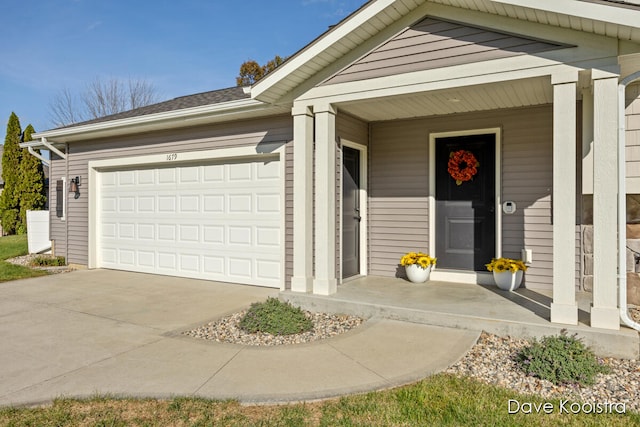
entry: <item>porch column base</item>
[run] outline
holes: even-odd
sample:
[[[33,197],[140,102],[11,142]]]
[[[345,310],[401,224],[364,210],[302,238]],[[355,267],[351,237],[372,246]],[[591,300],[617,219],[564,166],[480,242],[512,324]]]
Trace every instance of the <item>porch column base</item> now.
[[[551,303],[551,323],[558,323],[574,325],[578,325],[578,308],[576,304],[567,304]]]
[[[308,293],[313,292],[313,279],[310,277],[291,277],[291,291],[295,292]]]
[[[618,308],[611,308],[593,307],[592,305],[591,312],[591,327],[614,330],[620,330],[620,314]]]
[[[337,283],[338,283],[337,279],[315,279],[313,282],[313,293],[319,295],[324,295],[326,296],[334,294],[337,292]]]

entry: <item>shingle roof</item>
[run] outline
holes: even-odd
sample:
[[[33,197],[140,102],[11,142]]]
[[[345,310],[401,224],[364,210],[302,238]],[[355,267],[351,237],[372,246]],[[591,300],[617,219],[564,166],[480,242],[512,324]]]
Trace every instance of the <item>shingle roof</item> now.
[[[142,116],[153,114],[173,111],[207,105],[211,105],[250,98],[250,94],[245,94],[242,87],[232,87],[230,88],[222,89],[179,97],[174,99],[119,113],[61,127],[60,129],[74,127],[82,125],[105,122]]]
[[[636,0],[635,1],[623,0],[582,0],[590,3],[605,4],[612,6],[631,9],[637,9],[640,5],[640,1]]]

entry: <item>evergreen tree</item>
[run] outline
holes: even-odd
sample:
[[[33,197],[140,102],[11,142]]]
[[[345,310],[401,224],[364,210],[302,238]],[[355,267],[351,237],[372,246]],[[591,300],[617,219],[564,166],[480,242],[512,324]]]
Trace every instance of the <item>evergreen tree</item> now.
[[[27,210],[41,210],[45,205],[46,199],[44,185],[44,174],[42,162],[37,158],[27,152],[24,152],[20,163],[19,180],[18,188],[20,200],[20,216],[19,221],[16,227],[16,233],[21,234],[26,233],[27,229],[26,216]],[[25,142],[33,140],[31,136],[35,131],[31,125],[28,125],[23,134],[23,141]]]
[[[21,150],[19,146],[21,134],[21,128],[19,120],[16,114],[12,112],[8,121],[3,153],[2,160],[2,176],[4,183],[4,189],[0,197],[0,219],[4,232],[8,234],[14,234],[19,220],[19,212],[20,196],[18,187],[21,156]]]

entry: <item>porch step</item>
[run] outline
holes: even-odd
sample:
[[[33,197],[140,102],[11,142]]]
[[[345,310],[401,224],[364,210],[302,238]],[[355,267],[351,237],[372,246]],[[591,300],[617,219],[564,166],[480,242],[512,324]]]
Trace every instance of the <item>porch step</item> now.
[[[429,308],[404,306],[392,301],[384,302],[377,300],[373,302],[370,294],[365,293],[360,300],[354,299],[353,295],[341,296],[340,293],[330,296],[324,296],[286,291],[281,291],[280,298],[309,311],[350,314],[366,318],[376,317],[444,327],[486,332],[498,335],[529,339],[558,334],[565,328],[570,335],[576,333],[598,356],[631,359],[640,359],[640,336],[637,331],[623,326],[617,331],[589,327],[585,324],[573,325],[554,324],[540,317],[539,320],[532,316],[530,311],[522,316],[526,321],[486,316],[481,316],[453,310],[440,310]],[[513,304],[512,301],[493,301],[497,304]],[[520,307],[525,311],[530,310],[525,307]],[[486,304],[486,300],[479,303]],[[510,310],[515,310],[511,305]]]

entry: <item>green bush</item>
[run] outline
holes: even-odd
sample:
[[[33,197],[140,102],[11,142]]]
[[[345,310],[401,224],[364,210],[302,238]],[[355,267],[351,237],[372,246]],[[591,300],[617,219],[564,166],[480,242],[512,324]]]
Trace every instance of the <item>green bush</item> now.
[[[313,323],[300,308],[294,307],[290,303],[281,301],[276,298],[269,297],[266,302],[254,303],[240,321],[240,327],[244,330],[250,333],[263,332],[275,335],[288,335],[310,331],[313,327]]]
[[[516,357],[516,361],[519,367],[526,373],[551,382],[555,384],[572,384],[589,385],[594,384],[597,373],[607,373],[611,370],[606,366],[600,364],[591,350],[586,347],[580,339],[576,338],[577,334],[568,337],[566,330],[562,330],[560,335],[543,337],[540,341],[534,340],[532,344],[519,352]]]
[[[30,264],[33,266],[50,266],[54,267],[61,266],[66,266],[66,261],[65,257],[59,256],[55,257],[37,256],[31,260]]]

